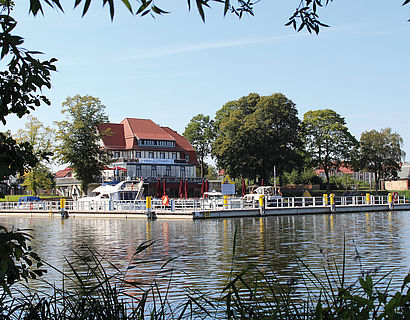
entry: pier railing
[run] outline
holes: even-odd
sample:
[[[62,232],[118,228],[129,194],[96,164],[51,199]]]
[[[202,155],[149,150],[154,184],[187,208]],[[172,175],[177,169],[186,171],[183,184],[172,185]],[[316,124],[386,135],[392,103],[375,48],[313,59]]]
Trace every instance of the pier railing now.
[[[143,212],[147,211],[147,205],[145,200],[111,201],[103,200],[105,201],[67,201],[63,204],[59,201],[21,202],[0,202],[0,212],[56,212],[60,211],[62,207],[69,212]],[[246,202],[243,198],[233,197],[226,199],[171,199],[167,205],[164,205],[161,199],[152,199],[152,210],[159,212],[172,214],[181,212],[208,211],[233,210],[250,209],[257,209],[260,205],[259,201]],[[274,209],[300,207],[322,207],[331,206],[331,201],[330,197],[285,197],[263,202],[265,209]],[[389,196],[377,196],[367,195],[365,196],[350,196],[334,197],[334,206],[340,206],[389,205]],[[403,204],[409,201],[404,196],[400,196],[393,200],[393,204]]]

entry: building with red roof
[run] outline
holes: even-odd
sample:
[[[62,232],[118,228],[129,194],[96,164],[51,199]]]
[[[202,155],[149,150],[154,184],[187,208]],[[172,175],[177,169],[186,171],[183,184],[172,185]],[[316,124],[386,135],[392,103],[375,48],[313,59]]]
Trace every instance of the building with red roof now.
[[[181,180],[188,180],[191,197],[200,191],[198,184],[201,180],[196,178],[196,171],[197,159],[195,150],[187,140],[175,131],[168,127],[162,127],[148,119],[125,118],[121,123],[105,123],[100,125],[98,129],[99,133],[103,135],[101,142],[101,146],[107,150],[111,155],[114,162],[110,165],[114,168],[121,168],[121,170],[103,170],[103,175],[105,180],[114,180],[130,178],[143,178],[148,184],[148,194],[153,194],[157,193],[156,186],[159,179],[166,182],[167,188],[171,194],[177,190]]]
[[[354,180],[367,182],[370,186],[373,186],[375,182],[375,178],[374,173],[368,171],[362,170],[364,171],[354,171],[352,167],[348,165],[341,165],[339,166],[330,168],[329,173],[330,176],[338,176],[338,177],[342,176],[347,175],[351,176]],[[322,179],[326,179],[326,176],[323,168],[319,168],[315,170],[316,174],[322,178]]]

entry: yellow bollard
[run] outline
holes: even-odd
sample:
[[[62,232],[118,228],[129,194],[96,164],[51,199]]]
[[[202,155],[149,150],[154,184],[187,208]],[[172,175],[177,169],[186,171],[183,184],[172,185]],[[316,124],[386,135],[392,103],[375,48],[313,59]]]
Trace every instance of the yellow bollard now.
[[[146,199],[146,207],[147,209],[151,209],[152,207],[152,203],[151,196],[147,196]]]
[[[327,194],[323,194],[323,205],[327,205],[328,203],[328,195]]]
[[[224,207],[227,208],[228,208],[228,195],[224,195],[223,198]]]
[[[264,195],[260,195],[259,200],[259,206],[262,207],[263,207],[263,203]]]
[[[366,204],[368,204],[369,206],[370,202],[370,193],[366,193]]]
[[[335,194],[330,194],[330,204],[331,212],[334,212],[336,208],[335,205]]]
[[[66,204],[66,200],[67,199],[64,198],[60,199],[60,208],[63,209],[64,209]]]
[[[388,196],[388,203],[389,209],[393,209],[394,205],[393,204],[393,197],[392,193],[389,193]]]
[[[259,198],[259,204],[260,214],[261,216],[265,214],[264,198],[264,195],[260,195]]]

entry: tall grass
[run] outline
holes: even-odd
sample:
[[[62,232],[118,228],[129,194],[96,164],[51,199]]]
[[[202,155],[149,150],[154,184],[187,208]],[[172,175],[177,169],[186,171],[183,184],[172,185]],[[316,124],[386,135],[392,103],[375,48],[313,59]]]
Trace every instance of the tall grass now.
[[[97,253],[91,251],[88,257],[77,255],[87,271],[79,273],[72,262],[67,261],[68,270],[64,272],[56,269],[63,279],[60,286],[43,281],[49,286],[49,290],[35,290],[25,283],[14,288],[11,295],[3,293],[0,298],[0,319],[297,319],[410,319],[410,275],[406,276],[398,292],[391,293],[389,274],[379,276],[375,273],[361,273],[353,282],[345,276],[345,258],[339,266],[334,260],[324,267],[324,277],[318,275],[299,259],[299,270],[302,276],[298,281],[291,279],[286,281],[280,278],[272,270],[262,271],[257,265],[250,265],[244,269],[237,269],[233,258],[231,271],[224,287],[221,291],[204,291],[187,288],[183,299],[174,302],[169,296],[173,288],[174,270],[172,266],[173,259],[165,261],[150,280],[130,281],[127,276],[128,272],[135,268],[144,269],[144,265],[157,262],[138,259],[137,255],[153,244],[145,241],[136,250],[126,269],[121,270]],[[234,244],[233,257],[236,253]]]

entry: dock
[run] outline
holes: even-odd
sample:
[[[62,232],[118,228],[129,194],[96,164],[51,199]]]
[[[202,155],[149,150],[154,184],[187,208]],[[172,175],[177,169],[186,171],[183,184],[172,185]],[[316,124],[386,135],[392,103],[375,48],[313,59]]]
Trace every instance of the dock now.
[[[159,198],[151,201],[141,200],[91,202],[65,201],[46,201],[22,203],[14,202],[0,202],[0,216],[16,215],[21,216],[60,216],[62,209],[69,213],[69,218],[87,218],[91,217],[112,218],[123,217],[127,218],[174,219],[210,219],[223,218],[291,215],[322,214],[339,214],[365,212],[410,210],[410,202],[401,196],[394,199],[390,196],[373,196],[369,194],[365,196],[338,197],[325,195],[321,197],[293,197],[277,199],[268,203],[262,199],[256,202],[246,202],[243,198],[232,197],[221,199],[171,199],[165,206]]]

